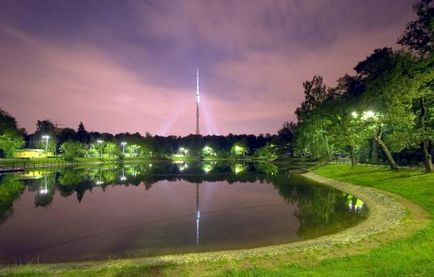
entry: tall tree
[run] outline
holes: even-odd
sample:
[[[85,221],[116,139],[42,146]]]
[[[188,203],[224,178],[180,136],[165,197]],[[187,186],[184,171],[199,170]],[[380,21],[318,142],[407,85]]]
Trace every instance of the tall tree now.
[[[365,116],[366,122],[370,123],[369,127],[372,131],[372,137],[384,153],[392,169],[398,169],[397,164],[393,157],[390,149],[384,139],[385,135],[389,135],[390,141],[395,142],[394,149],[399,150],[408,145],[408,139],[402,140],[396,139],[405,134],[409,127],[408,125],[409,119],[403,108],[401,99],[402,93],[399,92],[400,87],[406,79],[402,78],[402,74],[405,66],[406,60],[403,56],[393,52],[391,48],[377,49],[369,56],[355,67],[358,76],[364,83],[366,90],[363,96],[365,111],[359,111],[361,114],[369,111],[377,116]]]
[[[77,140],[82,143],[87,144],[89,144],[91,139],[91,137],[89,133],[86,130],[83,123],[81,121],[80,123],[77,130],[76,136],[76,140]]]
[[[411,132],[415,138],[415,142],[420,145],[424,158],[424,164],[427,172],[432,172],[434,171],[432,159],[432,146],[434,138],[434,55],[426,59],[420,59],[415,62],[416,65],[414,69],[411,89],[406,90],[407,95],[410,97],[409,101],[412,101],[412,108],[415,115],[414,130]]]
[[[327,88],[323,82],[323,78],[320,76],[314,76],[312,81],[305,81],[303,84],[305,97],[304,101],[299,108],[297,108],[295,112],[297,116],[299,122],[303,121],[303,117],[308,113],[312,111],[327,98]]]

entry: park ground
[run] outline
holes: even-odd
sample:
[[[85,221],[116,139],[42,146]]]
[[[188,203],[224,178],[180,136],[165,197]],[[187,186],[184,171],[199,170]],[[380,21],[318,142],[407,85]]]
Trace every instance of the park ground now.
[[[434,276],[434,224],[431,219],[423,229],[413,231],[403,238],[395,239],[389,239],[387,243],[379,239],[375,245],[365,246],[363,241],[343,249],[336,249],[329,256],[320,251],[302,254],[299,259],[291,260],[283,256],[269,256],[258,258],[249,258],[238,260],[229,260],[178,265],[170,264],[156,266],[142,265],[132,262],[127,262],[120,260],[114,260],[101,266],[90,262],[85,266],[77,264],[47,265],[37,263],[20,266],[16,266],[0,272],[14,276],[161,276]],[[434,174],[428,174],[418,171],[401,169],[397,171],[377,167],[338,165],[324,165],[311,170],[316,174],[357,185],[372,187],[399,195],[423,208],[427,213],[430,220],[434,215]],[[407,226],[407,230],[411,230],[411,226]]]

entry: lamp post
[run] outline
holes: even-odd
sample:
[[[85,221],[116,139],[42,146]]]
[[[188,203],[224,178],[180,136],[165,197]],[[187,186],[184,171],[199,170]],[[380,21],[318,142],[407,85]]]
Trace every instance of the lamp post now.
[[[128,142],[121,142],[122,149],[122,153],[124,156],[125,152],[125,147],[127,143]]]
[[[100,159],[102,159],[102,144],[104,141],[99,139],[98,141],[97,139],[97,142],[100,146]]]
[[[44,135],[43,134],[42,139],[45,140],[45,152],[49,151],[48,150],[48,143],[50,136],[48,135]]]

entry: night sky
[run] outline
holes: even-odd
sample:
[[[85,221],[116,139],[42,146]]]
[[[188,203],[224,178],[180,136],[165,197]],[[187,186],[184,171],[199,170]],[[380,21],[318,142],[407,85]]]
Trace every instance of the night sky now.
[[[353,74],[352,68],[376,48],[387,46],[397,47],[395,43],[409,21],[414,19],[411,0],[311,0],[168,1],[162,0],[148,1],[70,0],[36,1],[0,0],[0,107],[16,117],[20,126],[32,132],[38,119],[49,119],[64,126],[76,128],[81,120],[87,129],[103,132],[135,132],[165,135],[186,135],[195,132],[195,69],[200,66],[201,80],[201,134],[275,133],[285,121],[295,120],[294,111],[303,99],[302,82],[317,74],[322,75],[328,85],[333,85],[336,79],[345,73]]]

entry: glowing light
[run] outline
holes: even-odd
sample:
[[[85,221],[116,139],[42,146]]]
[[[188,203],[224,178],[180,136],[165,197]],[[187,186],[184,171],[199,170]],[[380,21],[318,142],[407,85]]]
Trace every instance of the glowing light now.
[[[96,183],[96,185],[102,185],[104,182],[100,180],[97,180]]]
[[[215,156],[217,155],[215,151],[211,147],[207,146],[205,146],[202,150],[203,154],[206,156]]]
[[[184,162],[179,162],[175,163],[177,164],[179,171],[181,171],[181,172],[188,168],[188,163]]]
[[[102,153],[103,155],[102,151],[103,153],[103,147],[101,147],[99,153],[100,151],[99,156],[100,154],[100,159],[102,159]],[[98,138],[97,143],[102,145],[102,144],[104,141],[100,139],[99,140]]]
[[[246,153],[247,152],[246,148],[240,145],[237,145],[237,144],[233,146],[233,151],[235,154],[236,155],[242,155]]]
[[[353,118],[357,118],[358,117],[358,113],[355,111],[354,110],[351,114],[351,115]]]
[[[122,154],[125,154],[125,147],[127,144],[127,142],[122,142],[120,143],[122,147]]]
[[[123,167],[122,169],[122,176],[120,178],[121,181],[126,181],[127,179],[126,175],[125,177],[125,171]]]
[[[183,147],[180,147],[178,151],[178,155],[184,156],[188,155],[189,150]]]
[[[356,201],[355,207],[354,205],[356,211],[361,211],[363,209],[364,203],[362,200],[358,199]]]
[[[376,119],[374,118],[376,118],[376,114],[372,111],[365,111],[364,113],[363,111],[362,120]]]
[[[50,136],[48,135],[43,135],[42,138],[43,139],[46,141],[45,150],[47,153],[48,149],[48,142],[50,138]]]
[[[234,164],[232,170],[233,168],[233,171],[236,175],[245,171],[246,169],[244,165],[242,164]]]
[[[205,173],[209,173],[213,168],[212,165],[208,164],[205,165],[204,164],[202,168]]]

